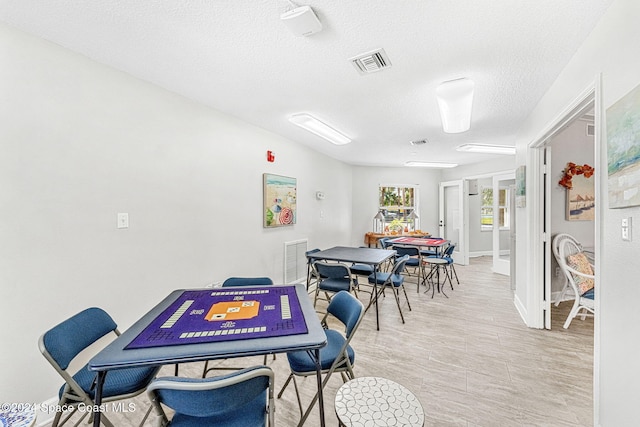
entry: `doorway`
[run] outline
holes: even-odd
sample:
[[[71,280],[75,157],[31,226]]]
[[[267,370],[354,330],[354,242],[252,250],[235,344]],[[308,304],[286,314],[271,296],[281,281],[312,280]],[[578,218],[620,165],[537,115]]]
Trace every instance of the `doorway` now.
[[[464,180],[441,182],[439,188],[439,232],[441,237],[456,245],[452,256],[455,263],[462,265],[468,265],[469,261],[469,256],[467,247],[468,235],[468,209],[465,195],[468,193],[468,182]]]

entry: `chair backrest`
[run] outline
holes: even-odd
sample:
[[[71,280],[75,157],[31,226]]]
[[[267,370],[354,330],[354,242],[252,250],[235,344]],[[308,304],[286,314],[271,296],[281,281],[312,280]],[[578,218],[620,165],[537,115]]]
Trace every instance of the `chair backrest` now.
[[[323,261],[316,261],[313,265],[318,274],[323,278],[338,279],[342,278],[346,278],[351,279],[351,273],[349,268],[347,265],[340,263],[331,263]]]
[[[396,252],[396,257],[401,257],[405,255],[412,256],[418,256],[420,255],[420,251],[417,247],[407,246],[400,246],[394,245],[393,248]]]
[[[397,262],[395,263],[390,276],[389,277],[391,280],[392,275],[399,275],[404,271],[405,267],[405,265],[410,258],[410,256],[409,255],[405,255],[395,261]]]
[[[580,248],[580,251],[583,251],[582,245],[572,235],[565,233],[559,233],[553,238],[552,245],[552,251],[556,259],[559,263],[559,248],[563,240],[567,239],[573,242],[574,245]]]
[[[347,338],[350,338],[359,325],[364,315],[364,305],[354,296],[346,291],[340,291],[334,295],[327,309],[327,314],[330,314],[342,322],[345,326],[345,331]]]
[[[311,256],[313,255],[313,254],[320,251],[320,249],[318,248],[314,248],[314,249],[306,251],[305,254],[305,255],[307,258],[307,263],[310,264],[311,264],[317,260]]]
[[[59,372],[67,369],[70,363],[79,353],[104,336],[112,332],[119,334],[116,323],[105,311],[99,308],[94,307],[86,309],[55,326],[40,337],[39,346],[42,353]]]
[[[444,253],[444,256],[449,257],[451,257],[455,249],[456,245],[455,242],[454,244],[450,244],[446,249]]]
[[[379,241],[378,241],[382,249],[388,249],[389,245],[390,246],[392,245],[388,242],[392,239],[386,237],[379,239]]]
[[[265,277],[230,277],[223,282],[222,287],[239,286],[266,286],[273,285],[272,279]]]
[[[573,289],[576,295],[581,295],[593,287],[595,283],[594,280],[593,270],[579,242],[572,238],[564,238],[558,239],[557,249],[558,253],[557,259],[559,266]],[[556,242],[555,238],[553,242],[555,247]],[[571,257],[575,262],[571,262]]]
[[[190,417],[207,418],[208,425],[213,425],[226,420],[239,420],[239,425],[264,425],[268,415],[269,425],[273,425],[274,395],[274,373],[268,366],[256,366],[222,376],[202,378],[165,377],[154,380],[148,387],[147,391],[152,401],[161,414],[164,414],[160,402],[175,411],[174,418],[184,415]]]

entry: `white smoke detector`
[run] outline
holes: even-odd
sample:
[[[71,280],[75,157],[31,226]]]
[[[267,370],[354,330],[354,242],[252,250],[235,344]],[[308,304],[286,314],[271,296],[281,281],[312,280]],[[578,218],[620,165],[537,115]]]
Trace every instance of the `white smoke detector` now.
[[[300,6],[281,14],[280,19],[296,36],[308,36],[322,30],[322,24],[310,6]]]

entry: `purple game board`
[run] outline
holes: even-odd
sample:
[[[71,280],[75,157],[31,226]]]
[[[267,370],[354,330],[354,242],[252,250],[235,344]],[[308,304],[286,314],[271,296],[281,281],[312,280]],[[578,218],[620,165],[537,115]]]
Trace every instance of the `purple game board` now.
[[[307,328],[294,286],[271,286],[269,287],[231,287],[203,290],[185,291],[160,315],[135,338],[125,349],[130,349],[233,340],[302,334],[307,333]]]

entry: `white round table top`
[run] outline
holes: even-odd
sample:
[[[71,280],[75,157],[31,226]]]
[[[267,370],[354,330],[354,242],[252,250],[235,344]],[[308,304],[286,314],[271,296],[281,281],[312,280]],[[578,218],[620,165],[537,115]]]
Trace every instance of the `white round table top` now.
[[[448,264],[448,261],[444,259],[440,258],[423,258],[424,262],[430,264]]]
[[[34,409],[24,409],[20,410],[9,407],[5,408],[3,406],[0,410],[0,427],[29,427],[34,425],[36,418],[36,414]]]
[[[378,377],[359,377],[342,385],[336,394],[335,403],[335,411],[342,424],[349,427],[359,427],[424,426],[424,411],[417,397],[410,391],[403,386],[393,381]]]

